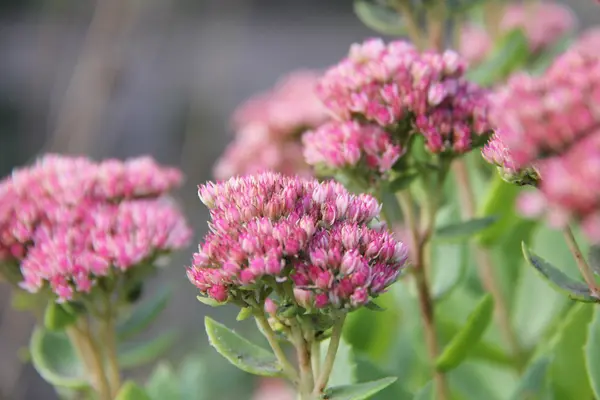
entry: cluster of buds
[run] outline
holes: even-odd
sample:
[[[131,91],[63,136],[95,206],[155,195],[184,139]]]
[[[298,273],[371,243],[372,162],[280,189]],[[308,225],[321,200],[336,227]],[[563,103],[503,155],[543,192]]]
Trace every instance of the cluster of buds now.
[[[393,143],[388,132],[376,124],[361,124],[356,121],[332,122],[325,124],[313,131],[308,132],[303,136],[304,154],[306,162],[310,165],[324,165],[335,169],[349,168],[353,169],[363,167],[368,171],[376,171],[382,174],[390,170],[402,153],[400,145]]]
[[[595,241],[600,241],[600,233],[598,227],[600,204],[600,194],[594,189],[600,181],[600,168],[598,164],[600,153],[600,57],[592,52],[573,49],[559,57],[542,77],[533,77],[526,75],[515,76],[498,92],[493,101],[494,106],[491,116],[499,129],[494,140],[484,149],[484,157],[502,167],[507,175],[533,169],[539,174],[537,185],[539,192],[525,195],[520,201],[522,211],[532,216],[546,213],[553,226],[563,226],[571,220],[578,220],[590,238]]]
[[[288,175],[310,175],[310,170],[302,158],[301,135],[305,130],[318,126],[328,118],[326,111],[316,96],[314,91],[318,75],[307,71],[299,71],[286,77],[271,91],[251,99],[240,107],[233,117],[233,127],[236,133],[234,141],[229,145],[224,154],[215,166],[214,173],[217,179],[225,179],[237,175],[248,175],[268,170],[279,172]]]
[[[393,239],[392,234],[369,226],[379,214],[381,205],[370,195],[350,195],[341,184],[329,181],[324,183],[272,173],[264,173],[254,176],[233,178],[217,184],[209,183],[199,188],[199,195],[203,203],[211,210],[211,231],[205,238],[187,271],[189,280],[200,289],[201,294],[219,302],[231,302],[244,306],[253,306],[274,303],[267,298],[274,290],[278,297],[277,302],[290,302],[309,311],[333,309],[353,309],[364,305],[387,289],[397,278],[407,260],[407,247]]]
[[[485,139],[490,130],[487,118],[486,92],[464,78],[465,64],[458,54],[450,50],[443,53],[421,52],[408,42],[394,41],[387,45],[378,39],[371,39],[362,44],[354,44],[351,48],[348,57],[327,71],[318,84],[317,91],[324,103],[338,119],[344,121],[354,119],[376,123],[387,131],[394,142],[406,143],[410,134],[421,134],[425,139],[427,149],[432,153],[452,152],[461,153],[469,151],[475,143]]]
[[[505,34],[516,29],[521,29],[528,42],[529,50],[533,53],[538,53],[552,46],[576,27],[576,18],[572,10],[562,4],[543,1],[545,2],[519,3],[508,4],[498,24],[498,34]],[[465,24],[461,31],[461,40],[459,46],[460,53],[473,65],[479,64],[488,56],[493,47],[493,39],[488,31],[478,25],[470,24]]]
[[[98,279],[152,260],[157,254],[184,247],[192,234],[179,210],[163,195],[181,183],[182,177],[178,170],[159,166],[151,158],[138,158],[123,162],[112,159],[98,164],[84,157],[65,157],[57,155],[48,155],[41,158],[31,167],[15,170],[12,175],[0,182],[0,260],[19,263],[23,280],[19,285],[34,293],[48,284],[60,301],[71,300],[75,293],[90,291]]]

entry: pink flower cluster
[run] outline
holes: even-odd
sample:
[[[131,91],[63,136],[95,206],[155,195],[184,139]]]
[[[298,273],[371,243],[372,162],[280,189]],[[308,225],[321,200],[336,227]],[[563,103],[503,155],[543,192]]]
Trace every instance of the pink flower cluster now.
[[[286,77],[271,91],[258,96],[243,104],[233,117],[233,124],[237,135],[215,166],[214,175],[219,179],[226,179],[235,175],[247,175],[268,170],[279,172],[289,175],[297,174],[310,175],[308,166],[303,162],[300,135],[306,130],[318,126],[327,119],[327,113],[314,92],[317,79],[316,74],[306,71],[298,71]]]
[[[563,36],[576,27],[576,18],[572,10],[562,4],[551,2],[538,2],[529,4],[514,3],[507,5],[498,27],[500,34],[505,34],[515,29],[522,29],[532,52],[538,52],[553,45],[560,40]],[[483,61],[493,48],[493,40],[489,33],[482,27],[474,24],[466,24],[462,27],[459,48],[460,52],[470,64],[474,65]]]
[[[510,170],[521,170],[533,167],[539,172],[541,180],[538,184],[539,192],[525,195],[520,202],[521,210],[528,215],[539,215],[545,212],[553,226],[563,226],[572,219],[579,221],[591,239],[600,242],[600,193],[597,189],[600,184],[600,55],[574,49],[560,56],[542,77],[520,75],[512,78],[493,100],[492,118],[499,128],[496,141],[492,141],[484,150],[485,158]]]
[[[336,169],[340,168],[357,167],[362,161],[368,169],[384,173],[390,169],[402,153],[400,146],[393,143],[388,132],[377,125],[371,124],[361,124],[355,121],[331,122],[323,125],[316,130],[305,133],[302,140],[304,147],[304,155],[306,162],[310,165],[322,165]]]
[[[483,158],[488,162],[497,166],[503,179],[508,182],[520,185],[536,185],[539,179],[538,171],[532,166],[517,168],[512,157],[511,152],[502,140],[502,132],[497,132],[487,143],[482,150]]]
[[[232,179],[217,184],[209,183],[199,188],[199,196],[211,211],[211,231],[200,246],[187,273],[190,281],[199,288],[202,294],[220,302],[231,300],[239,302],[245,290],[254,288],[262,294],[271,282],[288,283],[292,287],[296,302],[306,308],[354,308],[367,303],[372,296],[377,296],[396,280],[407,259],[407,248],[401,243],[395,241],[390,233],[367,226],[379,213],[381,205],[370,195],[350,195],[341,184],[332,181],[323,183],[269,173]]]
[[[115,270],[125,270],[164,252],[185,246],[191,235],[183,216],[163,195],[181,183],[182,177],[178,170],[159,166],[151,158],[143,157],[123,162],[112,159],[98,164],[86,158],[48,155],[38,160],[33,166],[13,171],[13,175],[0,182],[0,260],[14,260],[20,263],[23,280],[20,286],[35,293],[47,283],[62,301],[71,299],[75,292],[89,292],[97,277],[106,276]]]
[[[402,141],[413,132],[421,133],[425,137],[427,148],[434,153],[449,151],[461,153],[470,150],[472,139],[488,132],[486,92],[464,78],[465,64],[456,52],[450,51],[440,54],[433,52],[420,52],[408,42],[396,41],[386,44],[379,39],[372,39],[360,44],[354,44],[351,48],[348,57],[327,71],[319,83],[317,90],[325,105],[341,120],[348,120],[357,117],[366,119],[385,127]]]

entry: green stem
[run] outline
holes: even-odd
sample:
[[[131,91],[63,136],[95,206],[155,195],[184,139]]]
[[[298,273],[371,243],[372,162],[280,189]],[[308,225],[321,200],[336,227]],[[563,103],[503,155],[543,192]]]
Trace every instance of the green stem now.
[[[422,49],[423,47],[422,33],[414,14],[411,9],[410,2],[409,0],[394,0],[390,4],[404,20],[406,24],[406,29],[408,33],[409,38],[414,44],[417,48]]]
[[[313,380],[316,382],[320,374],[321,366],[321,343],[317,340],[313,339],[311,347],[311,356],[313,376]]]
[[[593,273],[583,255],[569,226],[563,229],[564,236],[570,251],[574,257],[577,265],[593,297],[600,298],[600,290],[596,281]]]
[[[288,360],[279,343],[273,330],[261,310],[254,314],[255,319],[260,327],[281,366],[286,377],[296,385],[299,383],[298,374],[296,370]]]
[[[491,256],[487,250],[479,246],[473,245],[477,261],[479,277],[484,287],[492,296],[494,300],[495,308],[496,321],[505,339],[513,354],[517,369],[521,371],[526,361],[525,356],[511,322],[507,302],[495,276],[495,270]],[[462,208],[462,213],[464,218],[471,219],[476,216],[476,207],[475,198],[469,176],[467,166],[464,159],[457,159],[453,165],[453,167],[459,191],[460,201]]]
[[[444,49],[445,45],[444,40],[445,33],[446,11],[444,0],[441,0],[430,6],[430,7],[427,13],[428,31],[428,44],[431,49],[440,52]]]
[[[323,393],[329,380],[334,364],[337,352],[341,340],[343,325],[346,317],[345,313],[338,317],[333,326],[332,334],[329,345],[319,378],[316,383],[313,394],[316,397]]]
[[[103,323],[104,327],[103,340],[105,348],[105,353],[107,361],[106,370],[106,374],[111,390],[112,397],[116,396],[121,386],[120,368],[118,362],[117,347],[115,329],[115,318],[110,307]]]
[[[70,340],[86,370],[86,372],[89,377],[91,385],[98,395],[99,400],[111,400],[110,386],[106,377],[102,360],[102,356],[97,346],[89,328],[89,324],[86,320],[82,319],[66,329],[66,332]]]
[[[295,320],[291,320],[292,341],[296,350],[300,373],[300,383],[298,389],[301,400],[312,400],[312,393],[314,385],[314,376],[312,368],[312,357],[311,350],[312,344],[307,343],[301,327]]]

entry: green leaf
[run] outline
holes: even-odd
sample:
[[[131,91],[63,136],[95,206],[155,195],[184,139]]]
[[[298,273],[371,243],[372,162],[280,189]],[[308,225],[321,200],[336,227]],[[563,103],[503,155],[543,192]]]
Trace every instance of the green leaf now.
[[[179,367],[178,371],[181,393],[181,398],[185,400],[197,398],[200,399],[209,398],[211,397],[204,397],[208,395],[207,390],[208,371],[207,364],[197,355],[186,357]]]
[[[365,0],[354,0],[354,12],[363,24],[377,32],[382,34],[395,36],[405,34],[405,27],[401,16],[393,9],[374,3],[376,2]]]
[[[434,254],[434,260],[435,270],[431,292],[432,296],[435,301],[440,301],[451,293],[454,289],[458,287],[466,275],[468,261],[467,258],[467,247],[465,243],[441,243],[435,245],[433,250]]]
[[[356,365],[352,348],[349,344],[342,339],[340,342],[328,383],[331,386],[338,386],[356,383]],[[328,339],[321,342],[321,363],[323,363],[329,346],[330,340]]]
[[[529,250],[523,242],[522,248],[525,259],[548,281],[555,287],[569,294],[572,299],[590,302],[597,301],[594,297],[591,296],[589,289],[585,283],[575,280],[569,277],[557,268]]]
[[[133,381],[126,381],[122,386],[115,398],[115,400],[151,400],[147,393]]]
[[[481,340],[477,343],[476,343],[470,351],[469,355],[473,360],[477,359],[500,366],[512,367],[515,363],[513,361],[500,346],[493,342],[489,342]],[[441,343],[447,343],[460,331],[461,325],[452,321],[443,315],[439,317],[435,317]]]
[[[372,311],[381,312],[386,310],[386,309],[380,306],[373,301],[370,301],[364,305],[365,308],[370,310]]]
[[[44,315],[44,324],[45,328],[51,331],[61,331],[70,325],[74,324],[77,320],[77,315],[73,313],[70,313],[63,308],[63,306],[54,302],[50,302],[47,306]]]
[[[436,362],[436,368],[440,371],[448,371],[459,365],[467,356],[474,346],[478,343],[492,319],[494,308],[494,303],[492,297],[488,293],[480,302],[469,316],[465,324],[462,328],[446,347]]]
[[[207,316],[205,319],[205,325],[210,344],[224,357],[235,366],[244,371],[253,374],[263,376],[278,376],[282,373],[282,368],[273,353],[263,348],[252,343],[226,327]]]
[[[588,251],[588,262],[591,268],[595,274],[600,275],[600,245],[591,245]]]
[[[392,180],[389,184],[389,190],[393,193],[406,189],[415,181],[415,179],[419,177],[420,173],[416,171],[402,174],[398,177]]]
[[[146,384],[146,390],[152,400],[163,400],[167,399],[172,400],[186,400],[181,397],[178,377],[170,364],[166,362],[160,362],[155,368]]]
[[[484,86],[488,86],[504,79],[514,71],[525,65],[530,56],[529,44],[526,36],[520,29],[516,29],[509,32],[499,40],[496,47],[489,58],[483,63],[475,69],[471,70],[469,74],[470,79]]]
[[[155,295],[135,308],[129,318],[117,326],[117,333],[119,340],[125,340],[145,330],[160,314],[165,308],[172,293],[171,287],[166,286],[162,290],[157,291]]]
[[[387,311],[383,312],[375,312],[366,308],[361,308],[348,314],[344,325],[343,336],[345,341],[350,344],[355,351],[368,354],[373,360],[384,361],[389,355],[389,349],[395,342],[399,330],[400,306],[397,302],[392,292],[388,292],[377,298],[377,303]]]
[[[434,384],[431,380],[416,393],[413,399],[414,400],[431,400],[433,399],[434,389]]]
[[[361,382],[372,381],[385,378],[391,375],[372,362],[366,357],[362,355],[358,356],[355,356],[354,361],[356,364],[356,371],[357,381]],[[404,389],[400,380],[396,380],[394,383],[372,396],[369,400],[408,400],[413,398],[412,394]]]
[[[326,390],[322,398],[325,400],[364,400],[369,398],[380,391],[384,389],[396,381],[397,377],[388,377],[380,380],[358,384],[333,387]]]
[[[242,307],[236,318],[237,321],[242,321],[246,319],[252,315],[252,311],[253,311],[251,307]]]
[[[33,332],[30,342],[30,348],[31,358],[33,365],[40,375],[49,383],[55,386],[74,388],[85,388],[88,384],[84,373],[84,369],[78,358],[75,350],[64,332],[51,332],[38,327]]]
[[[197,296],[197,300],[206,305],[208,305],[212,307],[217,307],[227,304],[224,302],[222,303],[215,300],[209,297],[199,296],[201,295]]]
[[[167,352],[174,344],[178,337],[178,333],[175,331],[168,331],[152,339],[140,341],[142,343],[124,343],[119,345],[118,356],[119,364],[122,369],[129,369],[134,368],[153,362]]]
[[[481,218],[477,218],[462,222],[452,224],[441,227],[436,230],[435,235],[436,239],[442,240],[453,239],[466,239],[489,227],[495,223],[497,218],[493,216],[488,216]]]
[[[541,400],[543,397],[544,391],[547,390],[548,372],[552,359],[550,356],[543,356],[534,361],[524,372],[522,379],[511,398],[513,400]]]
[[[592,399],[592,390],[586,371],[584,347],[587,339],[589,325],[596,306],[591,304],[576,303],[563,319],[551,344],[550,348],[554,356],[551,367],[549,381],[556,399]]]
[[[30,293],[24,290],[15,289],[12,291],[11,304],[12,308],[18,311],[28,311],[36,309],[42,310],[46,306],[49,300],[47,295],[41,292],[35,293]]]
[[[597,306],[594,311],[593,319],[589,327],[587,342],[585,347],[585,351],[587,372],[595,397],[596,398],[600,398],[600,310]]]
[[[496,245],[500,239],[507,231],[511,224],[515,223],[516,217],[514,206],[516,198],[520,191],[519,187],[513,184],[509,184],[502,179],[499,174],[495,174],[493,182],[487,192],[480,211],[480,215],[487,216],[497,216],[497,222],[480,232],[476,239],[479,244],[485,247],[490,247]]]

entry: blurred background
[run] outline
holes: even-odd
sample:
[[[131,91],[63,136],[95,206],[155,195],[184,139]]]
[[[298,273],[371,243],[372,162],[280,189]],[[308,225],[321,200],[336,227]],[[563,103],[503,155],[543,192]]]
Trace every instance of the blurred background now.
[[[177,194],[196,230],[196,243],[206,231],[207,211],[197,199],[196,185],[212,178],[212,166],[229,140],[228,119],[237,105],[255,93],[270,88],[279,77],[297,68],[322,69],[338,61],[352,43],[374,35],[353,16],[351,0],[98,0],[3,0],[0,4],[0,175],[5,176],[13,167],[27,163],[40,152],[85,154],[97,159],[151,154],[161,163],[179,166],[187,175],[187,183]],[[4,399],[55,399],[56,395],[29,364],[22,365],[19,349],[27,344],[33,322],[29,315],[11,310],[7,286],[0,286],[0,396]],[[151,282],[144,295],[151,296],[154,289],[172,284],[176,289],[173,299],[157,326],[180,326],[183,339],[170,356],[175,361],[191,349],[200,353],[208,353],[202,319],[207,309],[195,301],[196,289],[186,281],[184,269],[193,248],[172,258],[172,264]],[[567,2],[578,15],[581,29],[598,22],[600,10],[594,0],[572,0]],[[221,320],[234,319],[234,310],[216,309]]]

